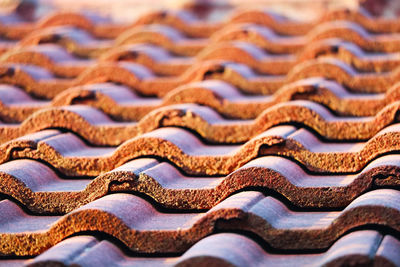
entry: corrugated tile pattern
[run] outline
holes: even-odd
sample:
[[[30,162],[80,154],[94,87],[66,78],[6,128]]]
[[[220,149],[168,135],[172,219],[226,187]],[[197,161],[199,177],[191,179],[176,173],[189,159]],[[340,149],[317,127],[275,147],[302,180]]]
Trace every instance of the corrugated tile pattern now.
[[[315,21],[307,22],[296,21],[264,10],[237,11],[225,21],[203,21],[188,11],[163,11],[144,15],[133,23],[117,24],[89,15],[74,13],[56,13],[31,21],[25,21],[16,14],[0,17],[0,195],[0,265],[15,266],[320,266],[400,266],[400,116],[400,20],[374,17],[360,10],[331,10]]]

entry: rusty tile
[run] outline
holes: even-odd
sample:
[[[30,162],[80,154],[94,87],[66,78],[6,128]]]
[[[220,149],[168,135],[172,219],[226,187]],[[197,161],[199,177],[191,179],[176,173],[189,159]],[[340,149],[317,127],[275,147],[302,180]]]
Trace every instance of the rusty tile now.
[[[398,266],[400,261],[399,254],[399,241],[395,238],[391,236],[387,235],[388,236],[385,236],[376,252],[375,261],[375,266],[388,266],[392,265],[394,266]]]
[[[179,128],[164,128],[147,133],[130,140],[117,148],[107,147],[90,147],[85,144],[75,134],[58,132],[55,136],[48,138],[40,136],[41,139],[36,139],[40,132],[5,143],[2,147],[3,162],[10,157],[19,158],[41,158],[54,166],[69,175],[87,175],[92,176],[97,175],[105,171],[109,171],[131,159],[141,156],[155,155],[169,159],[189,173],[196,174],[227,174],[245,163],[251,159],[256,157],[260,146],[265,145],[272,145],[282,142],[284,137],[295,131],[293,126],[283,126],[277,128],[273,128],[243,145],[236,145],[232,146],[220,145],[211,146],[204,144],[192,134]],[[59,163],[51,162],[57,158]],[[24,150],[19,150],[24,147]]]
[[[76,57],[69,53],[60,46],[52,44],[44,44],[42,45],[30,46],[23,48],[25,49],[12,50],[2,56],[2,62],[22,64],[27,64],[39,66],[46,69],[58,77],[72,78],[77,76],[85,70],[95,64],[95,61]]]
[[[265,9],[251,9],[247,11],[238,12],[232,17],[232,21],[238,23],[253,23],[270,27],[275,31],[283,35],[304,35],[306,34],[317,25],[324,21],[347,20],[357,23],[368,29],[369,31],[382,33],[383,32],[397,32],[400,28],[397,20],[395,19],[376,18],[369,14],[365,9],[358,7],[358,9],[338,9],[329,11],[317,21],[313,23],[304,22],[300,23],[289,19],[283,16],[274,13]]]
[[[97,177],[93,180],[85,179],[61,179],[48,167],[41,163],[30,160],[15,160],[0,165],[0,193],[8,195],[22,203],[30,210],[37,213],[67,213],[110,192],[132,191],[146,194],[153,198],[157,203],[167,208],[178,209],[209,209],[233,193],[249,187],[267,188],[280,193],[296,206],[305,207],[336,208],[346,207],[353,199],[367,190],[372,186],[395,186],[399,185],[400,159],[397,155],[389,155],[378,158],[367,165],[360,174],[327,176],[307,174],[296,164],[286,159],[272,156],[261,157],[251,161],[225,177],[192,177],[184,175],[171,165],[167,163],[160,163],[153,159],[138,159],[128,162],[113,170]]]
[[[367,140],[371,138],[381,130],[395,121],[400,102],[398,101],[388,105],[374,117],[344,118],[334,116],[322,106],[308,101],[299,100],[291,102],[286,102],[275,105],[267,109],[254,120],[226,120],[213,110],[209,108],[191,104],[172,105],[154,110],[137,122],[121,122],[115,121],[97,109],[83,105],[66,106],[57,108],[45,108],[37,111],[19,125],[11,124],[4,124],[0,126],[0,141],[3,143],[24,135],[48,128],[63,128],[78,134],[91,144],[98,145],[118,145],[141,134],[154,130],[161,127],[178,126],[193,130],[209,142],[216,143],[240,143],[245,142],[274,126],[286,123],[293,123],[311,128],[326,139],[335,140]]]
[[[19,18],[14,18],[11,20],[4,16],[2,18],[2,22],[4,26],[1,33],[8,38],[13,39],[20,39],[28,33],[38,29],[63,25],[69,25],[89,31],[99,38],[115,38],[125,30],[136,26],[156,23],[160,24],[169,25],[180,30],[188,35],[196,37],[207,37],[225,25],[236,23],[254,23],[270,27],[275,31],[281,34],[288,35],[302,35],[306,34],[314,27],[324,21],[337,20],[349,20],[358,23],[370,31],[375,32],[398,32],[400,28],[398,21],[394,19],[388,19],[370,16],[367,11],[359,7],[359,9],[342,9],[330,11],[315,22],[308,22],[294,21],[267,10],[253,9],[241,11],[237,11],[234,15],[225,22],[219,22],[209,23],[199,20],[196,16],[189,12],[181,10],[177,11],[170,10],[158,11],[144,15],[131,24],[125,25],[114,24],[86,14],[82,14],[69,12],[58,12],[46,16],[34,23],[25,23]]]
[[[83,236],[68,238],[32,260],[20,260],[15,262],[34,267],[43,264],[58,263],[66,265],[71,264],[78,266],[97,266],[101,264],[110,264],[152,266],[203,266],[207,265],[232,266],[249,266],[256,262],[263,265],[283,266],[292,265],[316,265],[339,266],[348,262],[363,265],[369,264],[379,266],[379,256],[372,253],[377,247],[382,248],[382,235],[373,231],[357,231],[341,238],[327,251],[323,253],[296,255],[289,254],[285,255],[266,252],[256,243],[247,237],[236,234],[225,233],[212,235],[201,240],[185,252],[181,257],[134,257],[125,255],[118,247],[107,241],[99,241],[90,236]],[[397,240],[391,236],[385,236],[384,240],[388,238]],[[398,244],[392,248],[398,249]],[[384,260],[391,260],[391,258],[384,258]]]
[[[400,40],[396,34],[370,34],[366,29],[359,25],[349,21],[330,21],[313,27],[305,36],[286,36],[278,35],[269,28],[251,23],[238,24],[234,24],[226,26],[210,37],[213,42],[240,41],[248,42],[254,44],[263,49],[272,53],[285,54],[299,52],[311,42],[331,38],[339,38],[356,44],[360,47],[367,51],[374,52],[398,52],[400,48],[398,45]]]
[[[388,53],[380,54],[366,53],[353,43],[345,42],[339,39],[327,39],[319,41],[311,42],[297,55],[275,55],[266,53],[258,47],[249,43],[234,41],[226,43],[210,44],[195,57],[176,57],[161,47],[148,44],[139,44],[127,45],[113,48],[99,56],[99,61],[128,61],[144,65],[158,75],[170,75],[174,76],[181,75],[194,64],[206,60],[225,60],[245,64],[257,71],[264,74],[277,75],[287,74],[294,66],[300,62],[316,58],[329,56],[337,58],[351,65],[358,71],[381,72],[394,70],[399,64],[396,53]],[[31,64],[43,67],[60,77],[76,77],[84,70],[94,64],[94,61],[77,58],[67,52],[61,46],[52,44],[45,44],[37,46],[30,46],[16,50],[12,50],[2,56],[2,61],[12,63],[18,63]]]
[[[275,76],[259,75],[255,73],[246,65],[223,61],[207,61],[196,64],[177,77],[155,77],[150,70],[138,64],[125,62],[116,63],[108,62],[99,63],[92,67],[88,68],[80,75],[74,79],[58,79],[44,69],[34,66],[24,66],[13,64],[3,64],[1,71],[5,74],[0,77],[1,82],[20,86],[30,93],[45,98],[53,98],[59,93],[73,86],[105,82],[111,82],[123,84],[135,91],[142,94],[162,97],[179,86],[192,82],[208,79],[217,79],[228,82],[247,94],[272,94],[284,86],[302,79],[312,77],[323,77],[335,80],[348,87],[350,91],[361,93],[383,93],[390,89],[396,82],[397,72],[383,73],[358,73],[348,65],[338,59],[330,58],[321,58],[296,65],[287,76]]]
[[[105,62],[126,61],[142,64],[153,71],[155,73],[161,76],[177,76],[182,74],[194,64],[197,60],[193,57],[185,57],[177,56],[169,52],[162,47],[149,44],[132,44],[128,45],[124,45],[113,48],[109,51],[101,55],[98,59],[100,62],[105,61]]]
[[[28,95],[21,89],[8,85],[2,85],[0,89],[0,115],[3,122],[20,122],[24,120],[34,112],[45,107],[81,104],[93,106],[101,110],[117,121],[138,121],[153,110],[166,105],[182,103],[194,103],[209,106],[225,117],[241,119],[253,119],[260,115],[264,110],[282,102],[298,99],[304,99],[319,103],[341,115],[362,116],[374,116],[386,106],[400,99],[398,95],[398,82],[384,94],[369,95],[365,94],[352,94],[346,91],[342,86],[335,82],[325,80],[321,78],[309,78],[286,85],[271,96],[250,96],[244,95],[236,88],[227,83],[217,80],[212,80],[190,83],[180,86],[165,95],[163,99],[143,97],[137,95],[125,86],[108,83],[94,84],[72,87],[60,93],[51,101],[36,100]]]
[[[150,253],[165,252],[182,252],[201,239],[212,233],[214,228],[245,230],[255,233],[273,247],[283,249],[320,249],[330,247],[334,241],[346,232],[356,227],[372,224],[381,225],[398,231],[399,209],[398,200],[399,194],[396,190],[383,189],[369,192],[357,198],[342,211],[322,212],[296,212],[288,210],[282,203],[271,197],[265,197],[261,193],[249,191],[239,193],[228,198],[207,212],[190,214],[161,213],[156,210],[148,203],[139,197],[126,194],[117,194],[109,195],[94,201],[64,216],[33,216],[25,214],[17,205],[8,200],[0,201],[0,209],[8,218],[0,223],[0,233],[2,245],[0,249],[2,254],[31,255],[36,255],[70,235],[84,231],[98,231],[106,233],[118,239],[134,251]]]
[[[354,67],[356,69],[360,71],[371,72],[386,72],[394,70],[399,66],[398,53],[370,53],[364,50],[353,42],[347,42],[337,38],[332,38],[330,39],[324,39],[311,43],[305,47],[298,56],[297,60],[299,62],[321,57],[334,57],[339,59]]]
[[[113,46],[144,42],[159,45],[176,54],[187,56],[193,56],[208,45],[207,38],[188,38],[182,32],[175,28],[170,26],[157,24],[151,24],[147,25],[139,25],[120,33],[113,43],[108,40],[100,41],[93,36],[88,32],[81,29],[66,26],[50,27],[35,31],[18,42],[18,46],[36,45],[43,43],[58,43],[70,48],[75,53],[80,56],[96,57],[101,53],[107,51]],[[394,34],[369,34],[366,29],[359,25],[349,21],[329,21],[313,27],[306,36],[281,36],[264,26],[253,24],[234,24],[225,26],[210,36],[212,42],[239,40],[256,44],[262,48],[273,53],[294,53],[300,51],[310,41],[335,37],[343,39],[347,41],[354,42],[365,50],[379,52],[394,52],[399,51],[398,45],[399,41]]]
[[[398,150],[398,123],[382,130],[367,142],[347,143],[327,143],[323,142],[310,132],[304,129],[297,129],[292,126],[282,126],[274,127],[253,138],[242,145],[206,145],[189,132],[178,128],[167,127],[158,129],[129,140],[116,148],[106,147],[90,147],[75,135],[71,133],[56,133],[49,138],[35,139],[37,134],[28,135],[6,143],[1,146],[2,155],[1,162],[4,162],[10,158],[28,158],[44,160],[65,174],[73,176],[85,175],[94,176],[119,166],[127,161],[138,157],[149,156],[156,156],[169,160],[189,174],[202,175],[226,175],[240,167],[255,157],[262,155],[277,155],[292,158],[307,167],[310,171],[326,173],[341,173],[358,172],[370,161],[382,154],[393,153]]]
[[[81,13],[59,13],[31,22],[24,21],[16,15],[0,16],[0,53],[4,53],[0,66],[0,91],[1,141],[7,141],[0,146],[0,255],[0,264],[56,265],[121,264],[189,266],[194,265],[267,265],[372,265],[381,266],[398,264],[399,198],[399,158],[398,91],[398,77],[399,21],[370,16],[363,9],[332,11],[314,21],[300,22],[259,9],[239,12],[224,20],[211,22],[184,11],[153,12],[127,24],[116,24]],[[118,240],[134,253],[127,253],[120,244],[102,240],[107,236]],[[254,240],[259,239],[273,249],[264,250]],[[26,261],[18,256],[39,256]],[[274,195],[269,196],[251,190],[256,189]],[[155,207],[145,200],[153,199]]]
[[[16,48],[36,45],[53,43],[62,45],[75,55],[82,57],[94,57],[97,55],[110,49],[114,42],[111,40],[96,39],[86,31],[68,26],[60,26],[58,27],[52,27],[46,28],[33,32],[22,39],[17,43]]]

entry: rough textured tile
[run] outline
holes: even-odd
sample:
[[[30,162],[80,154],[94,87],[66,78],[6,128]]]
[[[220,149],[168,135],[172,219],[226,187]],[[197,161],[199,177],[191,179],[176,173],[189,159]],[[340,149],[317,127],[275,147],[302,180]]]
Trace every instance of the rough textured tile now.
[[[399,20],[371,16],[364,10],[333,10],[312,21],[302,22],[260,9],[239,11],[222,20],[208,21],[186,10],[157,11],[130,22],[116,24],[106,19],[82,13],[61,12],[28,21],[17,15],[24,11],[18,9],[17,14],[0,15],[0,120],[0,193],[0,255],[0,265],[63,266],[118,265],[163,266],[247,266],[251,265],[398,266],[400,205],[399,171],[398,86]],[[111,244],[109,238],[120,241]]]
[[[119,167],[92,180],[86,179],[63,179],[59,177],[48,167],[41,163],[30,160],[16,160],[0,165],[0,192],[18,200],[30,210],[36,213],[65,213],[112,192],[130,191],[144,193],[151,197],[161,206],[174,209],[209,209],[233,193],[248,187],[264,188],[273,190],[281,194],[296,206],[305,207],[332,208],[342,208],[347,206],[350,202],[373,186],[399,186],[400,158],[396,155],[387,155],[372,161],[360,174],[350,175],[319,176],[307,174],[296,164],[286,159],[272,156],[261,157],[251,161],[225,177],[195,177],[185,176],[168,163],[160,163],[153,159],[139,159],[126,163]]]
[[[223,118],[212,109],[193,104],[172,105],[154,110],[144,117],[137,123],[125,123],[114,121],[102,112],[94,108],[83,105],[66,106],[57,108],[47,108],[36,112],[19,125],[11,124],[4,124],[0,126],[0,141],[3,143],[27,134],[50,128],[62,128],[78,134],[91,144],[112,146],[120,144],[141,134],[149,132],[158,128],[172,126],[190,129],[199,134],[205,140],[212,143],[243,143],[277,125],[288,123],[305,126],[314,130],[323,137],[329,140],[368,140],[385,127],[397,120],[396,115],[399,109],[400,101],[389,104],[374,117],[351,118],[347,119],[335,116],[322,106],[309,101],[298,100],[298,101],[281,103],[267,109],[254,120],[228,120]]]
[[[296,212],[289,209],[273,197],[266,197],[258,192],[247,191],[236,194],[223,201],[205,213],[160,213],[144,200],[139,197],[126,194],[115,194],[106,196],[81,207],[64,216],[34,216],[25,214],[17,205],[8,200],[1,201],[0,209],[8,218],[3,217],[0,223],[1,254],[36,255],[59,242],[69,235],[85,231],[97,231],[106,233],[120,240],[133,251],[151,253],[183,252],[199,240],[212,233],[215,228],[226,229],[244,230],[255,233],[273,247],[283,249],[320,249],[329,248],[335,240],[348,231],[357,227],[374,224],[390,228],[399,231],[397,222],[400,218],[399,191],[383,189],[369,192],[357,198],[342,211],[324,212]]]
[[[101,264],[112,264],[118,266],[132,265],[151,266],[229,266],[270,265],[276,266],[299,265],[316,265],[339,266],[348,263],[363,265],[367,264],[379,266],[380,256],[375,255],[376,247],[383,247],[382,237],[379,233],[372,231],[357,231],[344,236],[334,243],[330,249],[323,253],[297,255],[291,254],[273,254],[265,251],[256,243],[247,237],[236,234],[225,233],[212,235],[199,241],[179,257],[156,257],[148,258],[127,256],[115,245],[107,241],[98,241],[94,238],[89,236],[83,236],[70,238],[63,241],[34,259],[25,261],[21,260],[16,262],[30,266],[40,266],[44,264],[57,263],[65,265],[72,264],[79,266],[97,266]],[[385,236],[384,239],[390,238],[397,242],[392,236]],[[398,244],[392,248],[399,248]],[[386,261],[391,258],[382,258]]]
[[[35,136],[41,133],[29,135],[7,142],[1,146],[2,155],[1,162],[5,162],[10,158],[28,158],[42,160],[47,162],[66,175],[77,176],[83,175],[94,176],[113,169],[132,159],[147,156],[156,156],[171,161],[188,174],[203,175],[226,175],[260,155],[275,155],[289,157],[304,165],[310,171],[322,173],[349,173],[361,171],[368,162],[383,154],[397,152],[399,145],[397,141],[399,133],[397,123],[381,131],[372,138],[366,142],[348,143],[326,143],[320,140],[312,133],[304,129],[297,129],[292,126],[280,126],[274,127],[253,138],[242,145],[206,145],[188,131],[177,128],[167,127],[152,131],[129,140],[116,148],[106,147],[90,147],[75,135],[71,133],[52,133],[49,137],[45,136],[37,140]]]

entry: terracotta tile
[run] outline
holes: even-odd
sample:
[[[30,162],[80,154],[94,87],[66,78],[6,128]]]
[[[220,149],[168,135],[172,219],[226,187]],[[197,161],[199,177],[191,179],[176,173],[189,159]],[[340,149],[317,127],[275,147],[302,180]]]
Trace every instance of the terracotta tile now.
[[[297,55],[276,55],[267,53],[255,45],[244,42],[233,41],[225,43],[211,44],[198,53],[196,57],[177,57],[161,47],[148,44],[133,44],[113,48],[99,56],[99,61],[128,61],[144,65],[158,75],[177,76],[182,74],[194,64],[206,60],[225,60],[245,64],[257,71],[264,74],[277,75],[287,74],[294,66],[300,62],[320,57],[335,57],[353,66],[356,70],[366,72],[381,72],[394,70],[399,64],[396,53],[367,53],[353,43],[343,41],[339,39],[326,39],[311,42]],[[37,65],[46,68],[58,76],[65,77],[76,77],[84,70],[95,63],[90,60],[80,59],[67,52],[59,45],[47,44],[38,46],[29,46],[16,50],[3,54],[2,61],[13,63],[20,63]]]
[[[13,85],[24,88],[25,91],[32,95],[36,97],[43,98],[51,98],[69,87],[73,85],[70,80],[63,79],[59,79],[55,78],[52,74],[45,69],[35,66],[31,65],[15,64],[9,64],[5,63],[0,65],[0,71],[2,74],[0,80],[2,84],[8,84]]]
[[[275,105],[267,109],[254,120],[226,120],[212,109],[193,104],[172,105],[154,110],[137,122],[121,122],[115,121],[102,112],[94,108],[83,105],[64,106],[57,108],[44,108],[34,113],[19,125],[11,124],[4,124],[0,126],[0,141],[4,143],[18,137],[41,130],[49,128],[63,128],[78,134],[91,144],[112,146],[121,144],[126,141],[139,135],[162,127],[177,126],[193,130],[209,142],[216,143],[240,143],[245,142],[274,126],[286,123],[293,123],[305,126],[314,130],[323,137],[330,140],[367,140],[371,138],[381,130],[395,121],[400,102],[398,101],[386,106],[374,117],[348,118],[349,119],[334,116],[324,107],[309,101],[298,100],[291,102],[286,102]]]
[[[400,166],[400,158],[396,155],[389,155],[378,158],[367,165],[360,174],[350,175],[336,175],[328,176],[307,174],[296,164],[286,159],[272,156],[261,157],[251,161],[225,177],[192,177],[184,175],[171,165],[167,163],[160,163],[153,159],[137,159],[126,163],[119,167],[92,180],[86,179],[62,179],[48,167],[41,163],[30,160],[15,160],[0,165],[0,192],[17,200],[33,212],[40,213],[65,213],[105,195],[110,192],[130,191],[143,193],[151,197],[161,206],[174,209],[209,209],[233,193],[249,187],[265,188],[280,193],[293,204],[300,207],[341,208],[345,207],[355,198],[373,186],[397,186]]]
[[[273,128],[254,138],[243,145],[205,145],[196,137],[187,131],[177,128],[163,128],[142,135],[128,141],[117,148],[105,147],[89,147],[75,135],[71,133],[60,134],[41,141],[34,140],[36,134],[26,136],[19,140],[7,142],[2,147],[3,163],[8,157],[17,158],[28,158],[45,160],[65,174],[70,175],[86,175],[93,176],[111,170],[127,161],[141,156],[156,155],[170,160],[189,173],[198,175],[205,174],[212,175],[229,173],[257,156],[259,148],[263,145],[275,145],[284,141],[284,137],[294,132],[297,128],[290,126]],[[24,150],[19,149],[26,146]]]
[[[163,76],[177,76],[183,74],[186,70],[190,68],[192,64],[196,63],[196,57],[189,57],[177,56],[168,51],[160,46],[153,45],[145,43],[147,44],[136,44],[124,45],[113,48],[109,51],[101,55],[98,59],[100,62],[105,61],[105,62],[126,61],[142,64],[158,75]]]
[[[387,235],[388,236],[385,236],[376,252],[376,258],[374,267],[375,266],[399,266],[399,264],[400,260],[398,251],[399,247],[398,247],[400,243],[399,242],[398,240],[391,236]]]
[[[384,52],[394,52],[399,51],[398,44],[399,41],[394,34],[369,34],[367,30],[358,24],[348,21],[329,21],[315,26],[304,36],[280,36],[268,28],[264,26],[249,23],[241,24],[231,24],[223,27],[212,35],[210,37],[213,42],[240,40],[256,44],[262,48],[274,53],[294,53],[299,51],[310,41],[335,37],[356,43],[364,49],[369,51]],[[63,44],[68,44],[69,47],[75,47],[73,51],[78,55],[91,57],[99,55],[99,53],[106,51],[113,45],[119,45],[148,42],[149,43],[159,45],[176,54],[188,56],[193,56],[206,46],[208,45],[207,38],[187,38],[184,33],[173,27],[165,25],[155,24],[138,25],[122,32],[115,39],[114,44],[108,40],[104,41],[99,41],[87,31],[78,28],[73,29],[66,26],[50,27],[35,31],[18,42],[19,46],[34,45],[46,42],[53,42]],[[75,37],[80,35],[80,39]]]
[[[21,39],[18,43],[16,47],[17,49],[23,47],[44,44],[62,44],[65,48],[69,48],[69,51],[78,56],[83,57],[93,57],[103,52],[108,50],[113,44],[112,40],[95,39],[90,33],[81,29],[75,28],[68,26],[60,26],[58,27],[51,27],[42,29],[35,31]]]
[[[150,155],[160,157],[172,162],[189,174],[204,175],[226,175],[258,156],[263,155],[277,155],[291,158],[301,163],[310,171],[324,173],[345,173],[358,172],[370,161],[383,154],[397,152],[398,125],[394,124],[381,131],[367,142],[347,143],[329,143],[323,142],[310,132],[304,129],[297,130],[294,126],[282,126],[274,127],[253,138],[242,145],[206,145],[189,132],[178,128],[167,127],[158,129],[129,140],[116,148],[106,147],[90,147],[75,135],[71,133],[57,134],[39,141],[33,140],[30,135],[3,144],[1,148],[3,162],[10,158],[28,158],[44,160],[65,174],[75,176],[84,175],[95,176],[119,166],[129,160]]]
[[[321,57],[334,57],[339,59],[354,67],[356,69],[360,71],[371,72],[387,72],[396,69],[398,65],[397,53],[371,53],[364,50],[355,43],[344,41],[338,38],[328,38],[311,43],[303,49],[297,58],[298,62]]]
[[[339,38],[356,44],[367,51],[374,52],[399,52],[398,44],[400,39],[394,34],[386,34],[382,33],[376,34],[371,34],[364,28],[358,24],[348,21],[329,21],[318,25],[314,27],[305,36],[285,36],[279,35],[267,27],[251,23],[234,24],[226,26],[210,37],[214,42],[239,41],[249,42],[258,46],[263,49],[272,53],[284,54],[300,52],[310,42],[331,38]]]
[[[44,98],[52,98],[68,88],[79,85],[107,82],[121,83],[141,94],[163,96],[181,85],[206,79],[219,79],[228,82],[237,87],[244,93],[259,94],[272,94],[286,84],[310,77],[318,77],[325,72],[327,78],[333,78],[343,83],[354,91],[374,92],[386,92],[395,81],[396,72],[389,74],[380,74],[360,75],[354,74],[350,66],[335,59],[324,58],[314,61],[307,62],[297,65],[288,76],[287,81],[281,76],[263,76],[257,75],[245,65],[234,63],[214,61],[197,64],[178,77],[154,77],[151,71],[140,65],[133,63],[100,63],[88,69],[74,79],[58,79],[44,69],[25,65],[3,65],[2,70],[5,74],[0,78],[1,82],[23,87],[29,93]]]
[[[398,27],[398,22],[395,20],[388,20],[371,16],[367,11],[359,7],[357,10],[347,9],[338,9],[329,11],[316,22],[314,23],[307,23],[300,24],[297,22],[280,15],[267,10],[267,9],[252,9],[242,12],[237,12],[233,17],[232,21],[243,23],[253,23],[267,26],[273,29],[277,32],[283,35],[305,35],[314,27],[324,21],[346,20],[361,24],[369,30],[373,32],[395,32]]]
[[[362,9],[331,11],[313,21],[301,22],[260,9],[239,11],[230,17],[211,22],[186,11],[163,11],[145,15],[133,22],[120,24],[82,13],[58,13],[27,22],[16,15],[0,16],[0,51],[3,55],[0,61],[0,141],[4,142],[0,147],[0,255],[0,264],[41,266],[45,265],[171,265],[175,266],[206,265],[325,265],[330,266],[361,265],[382,266],[398,264],[399,200],[399,169],[398,80],[399,24],[397,20],[371,16]]]
[[[362,25],[371,32],[398,32],[400,28],[397,20],[373,17],[365,10],[361,9],[357,10],[346,9],[330,11],[318,20],[312,23],[291,20],[275,13],[266,10],[256,9],[251,9],[246,11],[238,11],[225,22],[208,23],[200,20],[194,15],[186,11],[158,11],[144,15],[131,24],[123,25],[113,24],[91,16],[69,12],[58,12],[47,16],[32,24],[25,23],[20,19],[6,20],[6,17],[2,16],[2,23],[9,27],[2,27],[2,34],[11,39],[19,39],[33,30],[49,27],[63,25],[71,25],[89,31],[96,36],[100,38],[114,38],[123,31],[131,27],[142,25],[155,23],[169,25],[182,31],[189,35],[199,37],[208,37],[213,33],[224,25],[234,23],[255,23],[270,27],[275,31],[281,34],[288,35],[303,35],[307,33],[314,27],[323,21],[338,20],[346,20],[353,21]]]
[[[214,228],[245,230],[255,233],[273,247],[283,249],[321,249],[330,247],[334,241],[346,232],[356,227],[373,224],[385,226],[398,232],[399,208],[398,202],[399,194],[396,190],[382,189],[369,192],[357,198],[342,211],[324,212],[297,212],[288,210],[282,203],[271,197],[266,197],[258,192],[247,191],[233,195],[220,203],[206,213],[186,213],[182,214],[172,213],[161,213],[156,210],[148,203],[139,197],[126,194],[117,194],[109,195],[94,201],[64,216],[33,216],[25,214],[17,205],[8,200],[1,201],[0,209],[8,218],[2,220],[0,225],[1,247],[1,254],[36,255],[70,235],[84,231],[98,231],[106,233],[118,239],[134,251],[150,253],[171,252],[182,252],[201,239],[212,233]]]
[[[152,98],[139,96],[125,86],[109,83],[91,84],[69,88],[56,96],[51,102],[32,98],[21,89],[8,85],[2,85],[0,89],[0,114],[3,122],[20,122],[24,120],[34,112],[45,107],[79,104],[89,105],[100,109],[112,118],[118,121],[138,121],[153,110],[170,104],[189,103],[195,103],[208,106],[215,110],[223,116],[228,118],[247,119],[253,119],[260,115],[264,110],[277,104],[291,100],[301,99],[310,100],[321,104],[341,115],[364,116],[374,116],[387,105],[400,99],[398,95],[398,82],[384,94],[369,95],[365,94],[352,94],[346,91],[340,84],[320,78],[310,78],[295,82],[283,87],[271,96],[251,96],[243,95],[239,90],[228,83],[217,80],[210,80],[185,84],[176,88],[162,98]]]
[[[337,59],[331,58],[321,58],[315,60],[307,61],[297,65],[291,71],[286,78],[282,76],[270,76],[257,74],[246,65],[224,61],[206,61],[195,64],[178,77],[155,77],[150,70],[138,64],[125,62],[116,63],[108,62],[99,63],[92,67],[88,68],[80,75],[73,79],[57,79],[45,70],[38,67],[31,67],[12,64],[8,65],[4,64],[3,72],[7,74],[0,78],[1,82],[20,86],[30,93],[40,97],[53,98],[59,93],[73,86],[105,82],[112,82],[126,85],[138,93],[150,96],[156,95],[162,97],[179,86],[192,82],[201,81],[207,79],[217,79],[227,82],[236,87],[246,94],[261,94],[266,95],[275,93],[284,85],[288,86],[292,83],[305,78],[318,77],[322,76],[340,82],[352,92],[361,93],[382,93],[388,91],[396,82],[397,72],[381,73],[357,73],[352,67]],[[54,91],[49,92],[45,89]]]
[[[24,47],[24,49],[12,50],[2,56],[2,61],[9,63],[27,64],[39,66],[48,70],[56,76],[61,77],[71,78],[75,77],[88,68],[95,64],[95,61],[76,57],[60,46],[53,44],[44,44],[40,45]]]
[[[107,241],[98,241],[94,238],[89,236],[73,237],[63,241],[34,259],[25,261],[28,266],[38,266],[51,263],[74,264],[78,266],[96,266],[100,264],[107,264],[153,266],[203,266],[207,265],[232,266],[247,266],[256,263],[264,265],[269,264],[276,266],[286,266],[290,264],[299,265],[319,265],[338,266],[350,261],[356,264],[378,264],[378,259],[374,259],[370,252],[377,246],[382,246],[382,237],[379,233],[372,231],[359,231],[347,235],[341,238],[327,251],[323,253],[314,254],[292,255],[275,254],[264,251],[257,243],[246,237],[236,234],[215,234],[201,240],[194,245],[181,256],[177,257],[156,257],[148,258],[127,256],[115,245]],[[76,256],[76,251],[85,250]],[[398,241],[389,235],[383,238],[391,238]]]

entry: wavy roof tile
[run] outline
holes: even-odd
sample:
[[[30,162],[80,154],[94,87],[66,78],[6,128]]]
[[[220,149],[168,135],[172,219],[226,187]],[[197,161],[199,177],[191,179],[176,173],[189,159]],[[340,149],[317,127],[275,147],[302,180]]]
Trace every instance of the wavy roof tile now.
[[[72,264],[79,266],[96,266],[100,264],[112,264],[116,266],[134,265],[138,264],[142,266],[190,266],[194,265],[199,266],[217,264],[221,266],[247,266],[255,262],[264,265],[284,266],[288,264],[317,265],[340,265],[350,260],[354,263],[362,265],[370,264],[395,266],[396,262],[392,255],[398,252],[399,241],[391,235],[384,236],[374,231],[358,231],[339,238],[327,252],[298,255],[283,255],[266,251],[258,244],[249,238],[236,234],[225,233],[212,235],[199,241],[181,256],[177,257],[134,257],[127,255],[116,245],[108,241],[99,240],[91,236],[85,236],[73,237],[61,242],[39,256],[31,260],[8,260],[7,264],[25,264],[31,266],[37,266],[57,263],[65,266]],[[342,247],[348,247],[344,251]],[[373,256],[370,251],[374,251]]]
[[[264,196],[261,192],[248,191],[235,194],[218,204],[208,211],[203,213],[163,213],[158,211],[142,198],[127,194],[114,194],[103,197],[81,207],[63,216],[34,216],[26,214],[18,205],[8,200],[0,201],[0,209],[3,214],[7,214],[7,220],[2,220],[0,224],[0,233],[1,241],[0,253],[4,255],[36,255],[73,234],[88,231],[96,231],[103,232],[116,238],[126,245],[130,250],[145,253],[166,253],[183,252],[199,240],[212,233],[216,229],[242,230],[251,232],[257,235],[274,248],[283,249],[322,249],[330,247],[336,239],[353,228],[371,224],[381,225],[399,232],[399,227],[397,222],[400,218],[399,203],[400,194],[397,190],[383,189],[366,193],[357,198],[341,211],[319,212],[302,212],[292,211],[274,197]],[[357,216],[357,220],[352,219]]]
[[[265,156],[252,160],[227,176],[213,177],[195,177],[185,175],[172,165],[168,163],[149,158],[136,159],[126,163],[117,168],[94,178],[66,179],[44,164],[33,160],[20,159],[11,161],[0,165],[0,176],[4,184],[0,188],[0,192],[17,200],[34,213],[65,213],[71,211],[80,206],[112,192],[136,192],[143,193],[154,199],[158,205],[171,209],[196,210],[209,209],[230,195],[241,190],[252,187],[261,188],[268,191],[274,191],[280,194],[295,206],[306,208],[335,208],[344,207],[349,204],[354,198],[373,187],[397,186],[400,182],[400,158],[396,155],[386,155],[374,160],[365,167],[360,173],[351,175],[333,175],[329,177],[306,173],[300,166],[285,158],[273,156]]]
[[[119,24],[83,13],[57,12],[28,22],[16,14],[0,16],[0,226],[0,265],[15,266],[128,266],[251,266],[255,265],[348,266],[399,266],[400,175],[399,90],[399,20],[371,16],[364,9],[330,11],[313,21],[299,21],[260,9],[236,11],[224,20],[207,21],[185,10],[154,12],[127,23]]]

